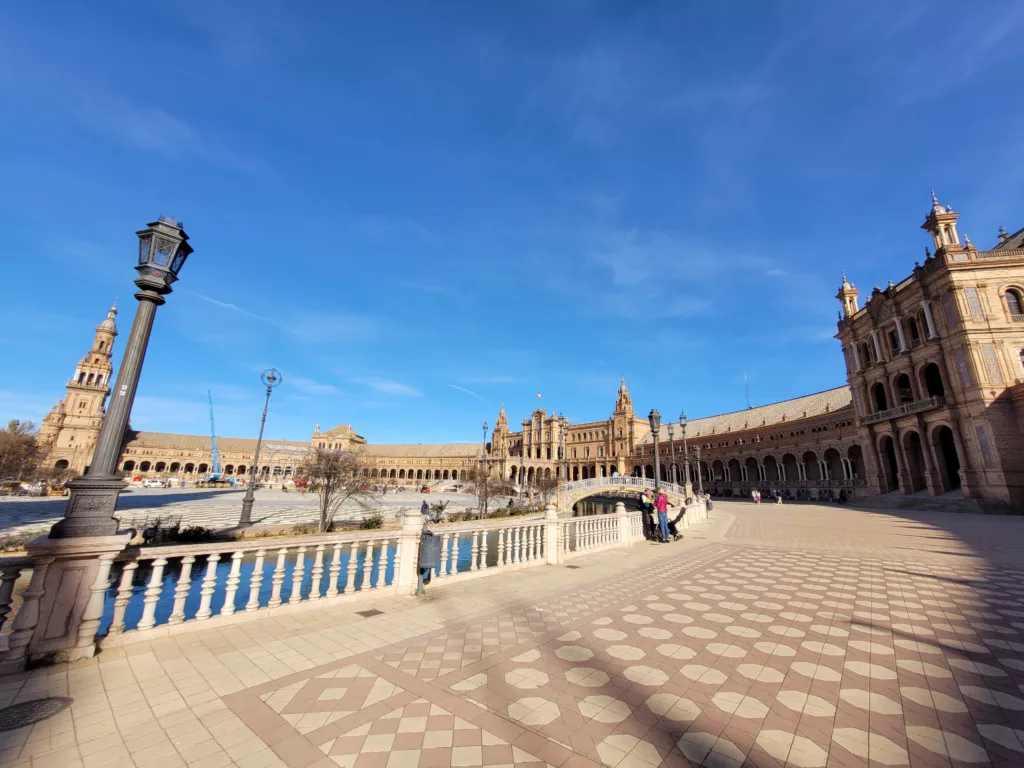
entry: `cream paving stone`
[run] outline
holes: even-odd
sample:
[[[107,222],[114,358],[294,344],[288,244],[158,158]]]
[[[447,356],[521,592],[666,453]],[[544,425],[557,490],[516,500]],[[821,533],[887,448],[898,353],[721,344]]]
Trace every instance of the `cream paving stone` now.
[[[627,637],[627,633],[618,630],[602,628],[594,631],[593,633],[595,637],[602,640],[613,641],[623,640]]]
[[[849,632],[839,627],[829,625],[815,624],[808,628],[813,632],[831,637],[849,637]]]
[[[649,624],[655,620],[651,617],[643,614],[628,614],[622,617],[627,623],[640,625]]]
[[[686,758],[695,765],[719,768],[737,768],[743,764],[746,754],[733,742],[722,736],[706,732],[686,732],[677,742],[677,746]]]
[[[646,607],[650,609],[659,611],[664,612],[675,611],[675,606],[671,604],[660,602],[650,602],[652,603],[647,603]]]
[[[771,642],[756,642],[754,645],[755,649],[763,653],[783,657],[792,657],[796,655],[796,650],[790,646],[783,643]]]
[[[798,736],[791,732],[775,729],[760,730],[754,742],[772,757],[782,763],[800,768],[822,768],[827,764],[828,753],[812,741],[804,737]]]
[[[903,685],[900,689],[901,696],[923,706],[943,712],[954,713],[965,713],[969,710],[963,702],[944,693],[923,688]]]
[[[841,699],[865,711],[885,715],[902,715],[903,711],[899,703],[879,693],[873,693],[863,689],[842,688],[839,693]]]
[[[712,639],[717,637],[717,633],[709,629],[698,627],[684,627],[681,631],[688,636],[700,639]]]
[[[793,671],[810,678],[827,682],[836,682],[842,679],[841,673],[830,667],[820,664],[816,664],[808,662],[794,662],[790,667]]]
[[[895,638],[894,644],[902,649],[925,654],[942,654],[942,649],[938,646],[927,642],[912,640],[905,638]]]
[[[990,677],[1006,677],[1007,673],[1003,670],[997,667],[979,662],[972,661],[967,659],[951,658],[947,658],[947,662],[950,666],[960,670],[974,673],[980,675]]]
[[[756,664],[741,664],[737,666],[737,671],[744,676],[756,682],[760,682],[774,684],[783,682],[784,678],[783,673],[776,669],[769,666]]]
[[[890,646],[874,642],[854,640],[849,642],[848,646],[862,652],[868,653],[874,655],[880,655],[889,656],[894,655],[894,649]]]
[[[722,692],[714,695],[711,700],[714,705],[725,712],[741,717],[751,719],[763,719],[768,713],[769,707],[755,697],[747,696],[737,692]]]
[[[607,648],[607,653],[611,656],[622,660],[633,661],[644,658],[646,654],[641,648],[630,645],[614,645]]]
[[[739,617],[746,621],[750,621],[758,623],[771,623],[774,619],[774,614],[770,614],[747,612],[745,612]]]
[[[574,645],[566,645],[555,650],[555,655],[564,660],[571,661],[585,661],[593,658],[594,654],[590,649],[582,646]]]
[[[701,709],[691,700],[674,694],[666,693],[654,693],[646,699],[646,704],[652,712],[662,717],[672,720],[685,723],[692,722],[699,716]]]
[[[951,732],[926,726],[906,726],[906,732],[907,738],[934,753],[962,763],[989,763],[989,756],[985,749],[971,741]]]
[[[735,620],[730,616],[725,614],[713,613],[708,613],[703,615],[703,618],[708,621],[721,624],[730,624]]]
[[[775,696],[780,703],[798,713],[814,717],[834,717],[837,708],[821,697],[800,691],[785,690],[780,692]]]
[[[683,607],[693,611],[702,612],[711,611],[712,606],[704,603],[691,601],[691,602],[684,603]]]
[[[995,690],[977,686],[968,686],[962,685],[958,687],[962,694],[979,702],[1000,707],[1007,710],[1018,711],[1024,711],[1024,700],[999,690]]]
[[[565,677],[569,683],[583,687],[600,687],[608,683],[610,679],[607,673],[602,670],[589,667],[576,667],[565,672]]]
[[[583,717],[605,723],[618,723],[630,716],[632,711],[628,705],[619,699],[604,695],[587,696],[579,702],[579,711]]]
[[[844,668],[855,674],[878,680],[892,680],[897,678],[897,672],[885,666],[873,663],[858,661],[848,661],[844,663]]]
[[[1019,671],[1024,672],[1024,660],[1011,658],[999,658],[998,661],[1004,666]]]
[[[577,640],[582,638],[582,634],[577,631],[571,631],[567,633],[560,636],[555,639],[559,642],[569,642]]]
[[[668,675],[659,669],[643,665],[634,665],[625,669],[623,673],[627,679],[639,685],[658,686],[664,685],[668,680]]]
[[[623,765],[627,768],[635,768],[639,766],[659,766],[662,761],[661,755],[652,743],[627,734],[613,734],[603,739],[596,747],[598,755],[604,764],[613,768]]]
[[[768,627],[768,631],[780,636],[792,638],[798,638],[803,637],[807,634],[802,630],[795,627],[790,627],[779,625],[772,625]]]
[[[711,685],[721,685],[728,678],[725,674],[719,670],[702,665],[686,665],[680,668],[680,672],[689,679],[699,683]]]
[[[1024,753],[1024,730],[996,724],[978,724],[976,727],[981,735],[985,738],[1001,746],[1014,751]]]
[[[673,633],[666,629],[647,627],[643,627],[637,631],[642,636],[650,639],[661,640],[669,639],[673,637]]]
[[[694,619],[690,615],[675,613],[667,613],[662,616],[663,620],[677,624],[689,624],[694,622]]]
[[[533,668],[517,668],[510,671],[505,674],[505,682],[511,686],[522,689],[534,689],[545,685],[549,682],[549,678],[546,672]]]
[[[508,714],[510,718],[526,725],[546,725],[560,716],[560,710],[556,703],[540,697],[526,697],[510,703],[508,707]]]
[[[715,655],[730,658],[741,658],[747,654],[747,650],[740,646],[731,644],[721,643],[710,643],[706,646],[706,650]]]
[[[870,732],[855,728],[836,728],[832,734],[832,739],[837,744],[861,759],[869,760],[874,764],[889,766],[896,766],[909,765],[909,757],[907,751],[896,743],[878,733]]]
[[[725,626],[725,631],[730,634],[738,637],[749,638],[755,638],[760,637],[762,633],[752,628],[736,625],[731,625],[726,627]]]
[[[687,646],[676,644],[668,643],[659,645],[655,648],[661,654],[670,658],[682,660],[688,660],[693,658],[698,654],[695,650]]]
[[[952,673],[948,670],[944,668],[928,662],[924,662],[908,659],[898,659],[896,662],[897,666],[905,671],[940,679],[953,677]]]
[[[842,656],[846,655],[846,649],[840,646],[831,643],[816,641],[805,641],[801,642],[801,647],[811,652],[829,656]]]

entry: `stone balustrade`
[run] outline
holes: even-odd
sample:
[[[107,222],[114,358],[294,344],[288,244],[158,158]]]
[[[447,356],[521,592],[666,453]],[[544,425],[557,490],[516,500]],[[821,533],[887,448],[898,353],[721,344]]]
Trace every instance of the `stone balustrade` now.
[[[0,674],[19,671],[29,662],[40,660],[65,661],[91,657],[96,650],[217,625],[245,622],[284,611],[311,610],[338,602],[414,593],[417,584],[419,548],[425,520],[418,514],[405,516],[399,531],[370,531],[151,547],[127,546],[127,535],[105,539],[106,548],[70,540],[70,545],[41,538],[29,544],[29,556],[0,558],[0,643],[6,634],[6,650],[0,644]],[[435,534],[441,537],[441,558],[432,575],[430,589],[507,570],[559,564],[579,555],[630,545],[642,538],[641,512],[627,513],[621,501],[613,514],[561,519],[552,503],[541,517],[476,521],[446,526]],[[689,506],[683,528],[707,517],[703,502]],[[67,579],[75,571],[83,577]]]

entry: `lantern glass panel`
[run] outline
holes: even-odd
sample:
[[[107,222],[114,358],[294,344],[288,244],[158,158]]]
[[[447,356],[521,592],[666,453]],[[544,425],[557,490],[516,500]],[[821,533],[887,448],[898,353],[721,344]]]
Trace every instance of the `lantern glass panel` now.
[[[159,239],[157,245],[153,260],[154,265],[165,267],[169,265],[175,250],[175,243],[165,240]]]
[[[150,255],[151,242],[150,238],[140,239],[139,254],[139,266],[148,264]]]
[[[171,273],[172,271],[176,276],[184,264],[187,255],[184,248],[182,246],[175,257],[171,267]]]

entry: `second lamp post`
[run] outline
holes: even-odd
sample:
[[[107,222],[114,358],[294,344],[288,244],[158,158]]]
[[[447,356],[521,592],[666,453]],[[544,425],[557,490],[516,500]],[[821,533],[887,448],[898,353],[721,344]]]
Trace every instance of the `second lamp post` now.
[[[282,383],[283,377],[276,369],[271,368],[264,371],[261,375],[261,380],[266,387],[266,395],[256,447],[252,465],[250,469],[250,479],[242,505],[242,510],[239,522],[239,526],[252,524],[251,514],[254,501],[254,493],[258,478],[258,462],[271,391]]]
[[[654,439],[654,458],[655,464],[654,469],[655,491],[656,495],[660,488],[660,467],[659,444],[660,414],[657,409],[652,409],[649,414],[649,421]]]

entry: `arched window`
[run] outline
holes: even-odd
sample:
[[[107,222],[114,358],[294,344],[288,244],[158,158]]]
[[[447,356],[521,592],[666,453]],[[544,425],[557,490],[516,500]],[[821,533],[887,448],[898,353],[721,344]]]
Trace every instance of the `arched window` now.
[[[864,367],[867,367],[871,365],[873,361],[870,349],[868,343],[860,343],[860,352],[861,362]]]
[[[1019,290],[1011,288],[1005,291],[1005,296],[1007,307],[1010,314],[1015,320],[1019,318],[1024,322],[1024,298]]]
[[[911,347],[916,347],[920,345],[921,339],[920,328],[918,322],[915,318],[909,318],[908,323],[908,327],[910,338]]]
[[[99,351],[103,351],[105,347],[105,341],[100,341],[99,344],[98,349]]]

